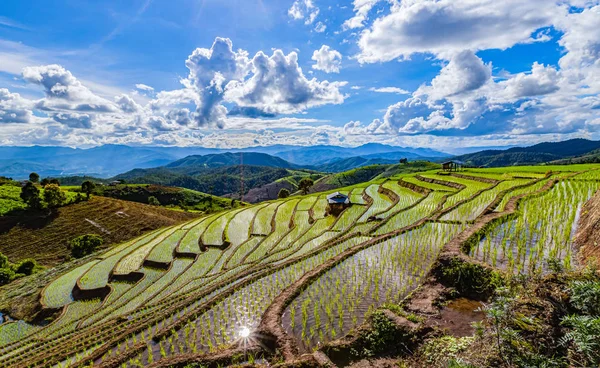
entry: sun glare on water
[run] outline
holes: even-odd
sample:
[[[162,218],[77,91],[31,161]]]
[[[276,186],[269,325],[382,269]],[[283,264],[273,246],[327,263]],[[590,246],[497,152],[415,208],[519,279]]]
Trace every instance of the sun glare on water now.
[[[239,332],[239,336],[244,339],[249,337],[251,333],[250,329],[247,327],[242,327]]]

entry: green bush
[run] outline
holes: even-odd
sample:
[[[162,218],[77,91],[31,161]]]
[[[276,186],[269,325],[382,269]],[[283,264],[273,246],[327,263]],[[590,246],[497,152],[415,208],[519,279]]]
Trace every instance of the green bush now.
[[[150,196],[148,199],[148,203],[151,205],[156,206],[160,206],[161,204],[159,200],[154,196]]]
[[[37,262],[33,259],[26,259],[19,262],[16,266],[15,272],[18,274],[29,275],[31,275],[34,271],[34,270],[37,266]]]
[[[15,278],[15,273],[12,269],[8,268],[0,268],[0,285],[8,284],[10,282]]]
[[[7,268],[9,265],[8,257],[7,257],[1,253],[0,254],[0,269],[3,268]]]
[[[570,299],[573,306],[582,312],[591,315],[600,316],[600,282],[592,281],[574,281],[569,285]]]
[[[81,258],[92,253],[99,247],[103,244],[103,240],[100,236],[93,234],[88,234],[77,237],[70,242],[72,256],[76,258]]]
[[[66,195],[60,188],[58,184],[51,184],[45,185],[43,194],[44,200],[49,208],[56,208],[62,206],[66,201]]]

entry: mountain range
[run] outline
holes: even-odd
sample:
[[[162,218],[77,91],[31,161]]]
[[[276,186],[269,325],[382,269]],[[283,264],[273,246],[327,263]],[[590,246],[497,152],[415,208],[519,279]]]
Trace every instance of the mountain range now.
[[[379,158],[402,157],[413,159],[428,157],[448,157],[449,154],[425,148],[406,148],[373,143],[353,148],[323,145],[306,147],[282,145],[251,147],[240,149],[225,149],[194,147],[161,147],[113,145],[105,145],[87,149],[47,146],[16,147],[10,146],[0,147],[0,175],[21,179],[26,178],[30,172],[35,171],[42,176],[61,176],[88,175],[100,177],[109,177],[135,169],[153,168],[173,164],[178,160],[191,156],[209,166],[221,163],[225,166],[239,163],[239,156],[236,158],[230,154],[252,152],[282,159],[288,163],[278,162],[264,156],[258,157],[259,161],[245,164],[284,167],[303,167],[323,165],[351,157],[362,156],[369,159]],[[248,160],[247,154],[243,159]]]
[[[340,172],[374,164],[392,164],[405,157],[410,161],[425,160],[438,162],[453,156],[443,152],[426,148],[413,148],[371,143],[356,147],[343,147],[327,145],[308,146],[304,147],[280,145],[253,147],[241,149],[225,149],[194,147],[137,147],[121,145],[107,145],[86,149],[46,146],[16,147],[0,147],[0,175],[21,179],[26,178],[32,170],[45,177],[84,175],[107,178],[123,173],[131,177],[130,171],[159,168],[159,172],[171,171],[179,175],[195,175],[209,168],[219,168],[239,165],[260,166],[293,170],[305,169],[323,172]],[[577,162],[595,162],[599,159],[600,142],[583,139],[573,139],[561,142],[546,142],[527,147],[513,147],[505,150],[489,149],[454,157],[472,166],[496,166],[529,165],[550,162],[562,163]],[[156,170],[147,172],[135,171],[139,176],[156,175]],[[188,167],[181,172],[180,167]]]
[[[455,159],[463,161],[470,166],[478,166],[493,167],[523,165],[534,165],[561,160],[574,159],[581,156],[587,156],[596,150],[600,149],[600,141],[594,141],[583,139],[572,139],[567,141],[557,142],[546,142],[527,147],[516,147],[504,150],[487,150],[455,157]]]

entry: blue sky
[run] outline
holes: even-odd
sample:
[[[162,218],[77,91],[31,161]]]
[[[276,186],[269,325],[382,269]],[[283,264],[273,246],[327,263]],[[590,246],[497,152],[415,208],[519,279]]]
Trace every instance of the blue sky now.
[[[32,1],[6,0],[0,4],[0,145],[62,145],[86,147],[107,143],[162,145],[243,146],[276,144],[321,144],[354,145],[375,142],[406,146],[426,146],[449,150],[464,146],[501,146],[580,137],[600,139],[600,61],[600,6],[597,0],[503,0],[358,0],[341,2],[320,0],[173,0],[90,1],[82,0]]]

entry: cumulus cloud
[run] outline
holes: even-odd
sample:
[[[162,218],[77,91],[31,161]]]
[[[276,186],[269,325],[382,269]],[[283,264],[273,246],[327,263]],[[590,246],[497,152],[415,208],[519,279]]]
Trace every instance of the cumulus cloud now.
[[[94,94],[77,79],[70,72],[59,65],[54,64],[50,65],[24,68],[22,75],[25,80],[31,83],[42,86],[47,97],[40,105],[40,109],[53,110],[71,110],[85,112],[94,112],[92,111],[105,112],[114,111],[115,107],[113,103]]]
[[[440,72],[431,82],[431,86],[421,87],[416,94],[427,94],[431,100],[440,100],[452,96],[475,90],[481,87],[491,79],[491,65],[487,65],[471,51],[466,50],[455,54],[451,57],[449,63],[442,68]]]
[[[52,119],[57,122],[72,128],[81,129],[92,129],[92,118],[89,114],[67,113],[57,113],[52,115]]]
[[[339,73],[341,65],[342,57],[341,53],[333,49],[326,45],[322,45],[322,46],[319,50],[315,50],[313,54],[311,59],[317,63],[311,66],[314,69],[323,71],[327,73]]]
[[[134,113],[138,112],[142,110],[142,107],[138,104],[129,96],[125,94],[122,95],[115,98],[116,103],[123,112],[128,113]]]
[[[497,1],[493,0],[467,1],[443,0],[427,0],[419,1],[411,0],[394,3],[389,14],[376,19],[371,27],[361,34],[358,44],[361,49],[357,59],[362,63],[370,63],[410,58],[414,53],[429,53],[441,56],[466,50],[505,49],[519,43],[533,42],[532,33],[545,26],[551,25],[558,12],[566,12],[563,8],[559,8],[554,1],[540,0],[532,0],[528,1],[514,0]]]
[[[401,88],[395,87],[381,87],[377,88],[373,87],[368,89],[370,90],[369,91],[380,93],[402,94],[410,94],[410,92]]]
[[[32,104],[31,102],[23,98],[17,93],[11,93],[7,88],[0,88],[0,123],[16,123],[25,124],[33,121]]]
[[[534,62],[530,73],[520,73],[505,81],[499,83],[505,94],[508,98],[515,99],[526,97],[545,95],[559,90],[559,73],[554,67],[548,66]]]
[[[251,75],[248,79],[229,82],[227,86],[226,95],[227,100],[233,102],[242,107],[253,107],[268,113],[288,114],[300,112],[309,108],[326,104],[340,104],[345,100],[339,89],[346,82],[337,82],[319,81],[315,78],[308,80],[298,65],[298,56],[294,51],[287,55],[280,50],[275,50],[270,57],[261,52],[257,53],[251,61]]]
[[[198,48],[186,59],[186,66],[189,70],[189,77],[183,81],[185,86],[193,90],[198,94],[197,107],[193,117],[199,126],[216,126],[222,129],[228,110],[221,104],[223,100],[226,86],[230,81],[242,79],[248,74],[249,66],[248,53],[242,50],[233,51],[231,40],[217,37],[210,49]]]

